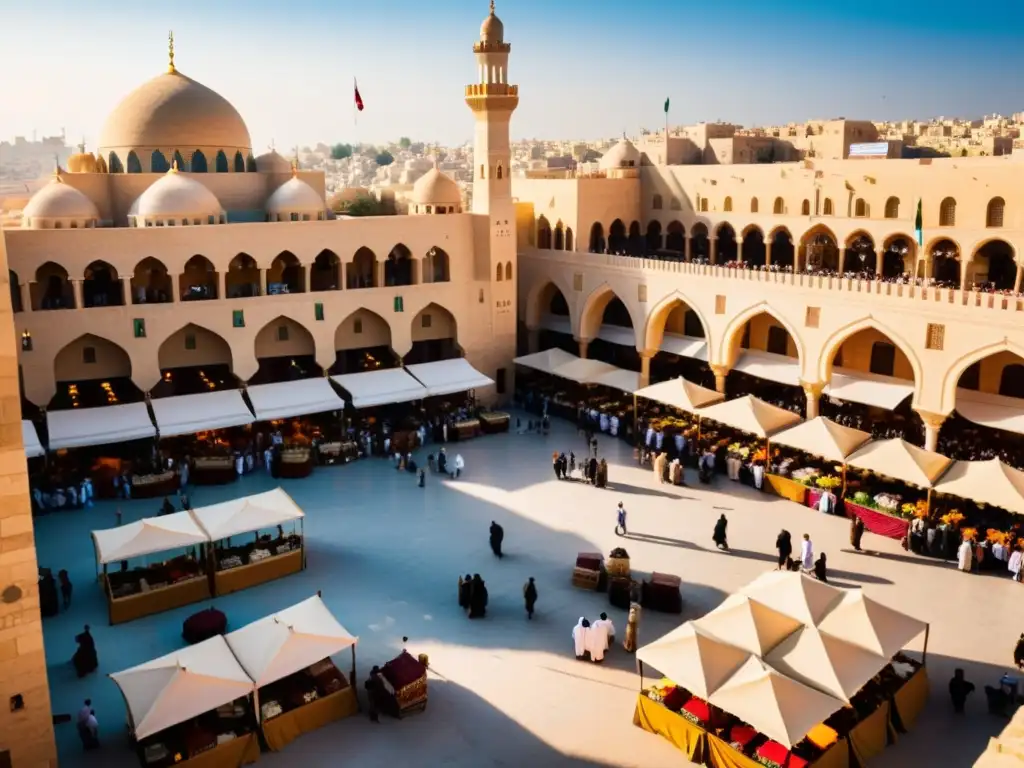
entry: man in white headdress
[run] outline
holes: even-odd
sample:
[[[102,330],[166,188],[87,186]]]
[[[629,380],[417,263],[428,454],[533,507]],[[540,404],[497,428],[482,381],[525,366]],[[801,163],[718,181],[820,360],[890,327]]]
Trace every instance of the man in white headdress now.
[[[970,572],[972,568],[973,554],[973,542],[965,539],[958,548],[958,567],[961,571]]]
[[[586,648],[590,653],[591,662],[602,662],[609,643],[608,628],[597,621],[586,630]]]
[[[615,628],[614,624],[607,614],[602,612],[599,619],[593,623],[593,629],[600,629],[605,635],[605,649],[609,648],[615,643]]]
[[[584,660],[587,652],[587,638],[590,627],[589,623],[585,617],[580,617],[577,625],[573,628],[572,633],[575,655],[577,660]]]

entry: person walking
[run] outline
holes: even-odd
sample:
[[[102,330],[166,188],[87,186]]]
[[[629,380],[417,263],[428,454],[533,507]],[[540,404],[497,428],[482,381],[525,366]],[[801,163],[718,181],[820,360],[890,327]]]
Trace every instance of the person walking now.
[[[627,536],[627,512],[621,500],[618,504],[617,513],[617,522],[615,530],[615,533],[620,536]]]
[[[819,556],[814,565],[814,572],[817,579],[824,583],[828,583],[827,574],[827,566],[826,555],[823,551]]]
[[[491,548],[493,552],[499,559],[503,557],[502,550],[502,546],[504,534],[503,528],[493,520],[489,528],[490,536],[489,540]]]
[[[368,704],[367,708],[370,721],[374,723],[379,723],[378,702],[380,687],[379,676],[380,670],[378,666],[373,666],[367,679],[364,685],[366,691]]]
[[[792,554],[792,542],[790,533],[786,530],[782,529],[777,537],[776,546],[778,553],[777,570],[781,570],[785,568]]]
[[[949,683],[949,691],[955,714],[964,714],[966,701],[969,694],[973,693],[975,689],[975,685],[965,679],[963,668],[957,668]]]
[[[727,528],[728,522],[726,517],[723,513],[715,525],[713,535],[713,541],[718,549],[728,550],[727,535]]]
[[[865,527],[863,520],[859,516],[855,516],[851,523],[850,542],[856,552],[861,552],[862,550],[860,545],[864,533]]]
[[[558,451],[554,451],[552,455],[552,467],[557,480],[561,480],[561,468],[559,456]]]
[[[73,587],[66,570],[62,569],[58,574],[59,585],[62,598],[63,609],[66,610],[70,607],[72,595]]]
[[[79,710],[76,720],[76,728],[84,749],[90,749],[91,739],[88,724],[91,717],[93,717],[92,710],[91,699],[85,699],[83,707]]]
[[[453,478],[458,479],[464,469],[465,465],[464,460],[460,453],[457,453],[454,462],[454,469]]]
[[[537,589],[535,583],[534,577],[529,577],[528,581],[524,586],[523,592],[524,596],[525,608],[528,615],[528,619],[532,620],[538,595]]]
[[[813,543],[811,542],[809,534],[805,533],[803,536],[801,558],[801,565],[804,570],[809,572],[814,569],[814,560]]]
[[[633,653],[637,650],[638,644],[638,630],[641,611],[641,607],[639,602],[631,602],[623,645],[624,649],[629,653]]]

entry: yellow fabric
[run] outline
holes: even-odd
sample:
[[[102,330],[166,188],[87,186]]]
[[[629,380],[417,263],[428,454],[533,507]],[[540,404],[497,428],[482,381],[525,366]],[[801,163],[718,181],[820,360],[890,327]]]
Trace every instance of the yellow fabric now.
[[[812,764],[813,768],[849,768],[850,760],[848,742],[844,739],[840,739],[817,760]]]
[[[917,719],[927,702],[930,692],[929,682],[927,676],[926,667],[922,666],[896,693],[894,697],[895,707],[904,728],[909,732],[915,724]]]
[[[825,749],[829,747],[838,740],[838,735],[835,730],[823,724],[819,724],[810,730],[807,734],[806,738],[812,743],[821,749]]]
[[[256,762],[261,754],[256,734],[251,733],[222,744],[195,757],[181,762],[176,765],[190,768],[236,768]]]
[[[858,762],[863,765],[879,754],[886,748],[888,741],[889,713],[889,702],[885,701],[866,719],[857,725],[849,734],[850,745]]]
[[[660,704],[640,694],[638,698],[633,720],[634,725],[665,738],[687,755],[691,762],[702,763],[705,755],[707,734],[703,729],[680,715],[670,711]]]
[[[708,734],[708,764],[713,768],[764,768],[761,764],[734,749],[731,745],[716,736]]]
[[[329,723],[355,714],[358,710],[358,703],[354,689],[351,685],[341,690],[264,722],[262,728],[268,747],[273,751],[279,751],[301,735],[318,729]]]
[[[801,504],[805,503],[807,487],[790,479],[778,475],[770,474],[766,474],[766,478],[770,487],[775,494],[781,497],[795,502]]]

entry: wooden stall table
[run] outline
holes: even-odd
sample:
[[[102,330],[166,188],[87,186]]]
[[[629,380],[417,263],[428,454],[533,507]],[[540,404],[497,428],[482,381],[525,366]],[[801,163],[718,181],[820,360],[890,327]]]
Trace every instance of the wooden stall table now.
[[[181,761],[173,762],[174,766],[187,766],[187,768],[237,768],[257,762],[260,756],[259,742],[255,733],[250,733],[235,738]]]
[[[894,709],[905,731],[910,731],[916,723],[917,719],[927,703],[930,692],[930,687],[925,665],[921,666],[904,684],[894,695],[893,700]]]
[[[874,757],[883,752],[888,743],[888,734],[890,714],[890,701],[883,701],[874,712],[855,726],[849,733],[849,743],[854,756],[860,765],[865,765]]]
[[[702,728],[681,715],[669,710],[660,703],[652,700],[641,693],[638,697],[632,724],[649,732],[662,736],[684,753],[694,763],[703,763],[707,752],[707,734]]]
[[[713,768],[764,768],[762,764],[754,759],[749,757],[734,749],[722,739],[712,734],[707,735],[707,764]]]
[[[846,498],[844,504],[846,516],[851,519],[858,516],[864,523],[866,530],[872,533],[899,541],[908,536],[910,521],[884,512],[859,505]]]
[[[354,687],[349,683],[342,689],[297,708],[281,714],[263,722],[261,728],[268,747],[273,751],[279,751],[302,735],[316,730],[332,722],[357,714],[359,706]]]
[[[223,596],[292,574],[300,572],[305,568],[304,545],[298,549],[279,555],[273,555],[260,561],[222,570],[214,570],[214,595]]]
[[[133,475],[131,479],[131,493],[133,499],[152,498],[170,496],[176,493],[180,486],[177,474],[173,469],[159,474],[139,475]]]
[[[291,479],[308,477],[312,472],[315,464],[313,454],[310,448],[288,448],[281,452],[278,468],[278,477]]]
[[[503,412],[495,412],[487,411],[480,414],[479,419],[481,431],[485,434],[492,434],[506,432],[510,430],[510,414]]]
[[[234,482],[237,478],[234,458],[230,456],[199,456],[194,459],[194,465],[190,477],[191,482],[197,485],[218,485]]]
[[[107,597],[109,622],[111,626],[209,599],[211,595],[208,576],[203,572],[197,576],[175,583],[119,598],[113,597],[107,577],[101,577]]]
[[[600,590],[602,579],[604,575],[604,557],[599,553],[592,553],[582,552],[578,554],[572,576],[572,582],[573,586],[584,589],[596,591]]]
[[[473,418],[457,422],[453,425],[454,429],[454,439],[458,441],[467,440],[478,436],[481,432],[481,419]]]
[[[677,576],[653,572],[650,581],[643,582],[643,594],[642,603],[643,607],[663,612],[677,614],[682,612],[681,579]]]
[[[347,463],[357,458],[359,453],[358,445],[352,441],[335,441],[319,444],[318,449],[320,463],[324,465],[333,465],[339,463]]]
[[[773,493],[781,497],[795,502],[802,505],[806,502],[807,486],[788,478],[778,475],[766,473],[765,478]]]

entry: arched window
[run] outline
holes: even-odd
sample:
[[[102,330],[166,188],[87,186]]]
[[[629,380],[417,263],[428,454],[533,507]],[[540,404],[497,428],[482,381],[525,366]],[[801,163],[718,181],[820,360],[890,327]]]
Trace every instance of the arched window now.
[[[257,172],[257,165],[254,157],[250,153],[246,160],[246,172]]]
[[[183,171],[187,170],[187,167],[181,154],[180,151],[175,150],[173,157],[173,162],[176,166],[178,170]]]
[[[503,169],[501,164],[500,163],[497,167],[496,174],[496,178],[500,180],[501,179],[503,178]]]
[[[1005,203],[1004,199],[1000,197],[996,197],[988,202],[986,217],[986,227],[1003,227]]]
[[[245,163],[245,159],[240,151],[236,151],[234,159],[234,172],[239,173],[244,173],[246,169]]]
[[[156,173],[165,173],[171,168],[164,154],[159,150],[153,150],[151,157],[151,172]]]
[[[507,261],[505,267],[505,277],[506,281],[511,281],[513,278],[513,269],[511,261]]]
[[[823,205],[823,215],[834,215],[833,203],[830,198],[825,198]]]
[[[723,212],[732,212],[732,200],[731,196],[726,196],[723,203]]]
[[[702,198],[700,202],[700,212],[708,212],[708,202],[706,198]]]
[[[108,158],[108,173],[123,173],[124,171],[121,161],[117,154],[114,152],[110,152]]]
[[[1011,364],[1004,367],[1001,376],[1000,381],[999,394],[1004,396],[1020,398],[1024,398],[1024,365],[1018,364]]]
[[[552,246],[552,236],[550,224],[546,218],[542,215],[538,220],[537,225],[537,247],[540,249],[550,249]]]
[[[784,203],[783,198],[777,197],[774,201],[773,209],[773,213],[778,215],[784,213]]]
[[[652,202],[652,208],[655,210],[661,210],[663,206],[663,200],[661,194],[654,194]]]
[[[869,369],[871,373],[887,376],[893,376],[895,368],[896,348],[894,345],[886,342],[874,342],[872,346],[871,352]]]
[[[196,150],[192,153],[190,169],[192,173],[206,173],[208,170],[207,161],[204,154],[200,150]]]
[[[217,173],[225,173],[229,172],[229,166],[227,157],[223,150],[219,150],[217,154],[215,162],[215,168]]]
[[[944,198],[940,204],[939,217],[939,226],[955,226],[956,214],[956,203],[955,199],[951,197]]]
[[[571,228],[567,227],[565,234],[565,250],[569,251],[573,251],[573,232]]]
[[[500,283],[503,279],[503,265],[499,262],[496,266],[495,280]]]
[[[802,201],[801,210],[801,215],[808,216],[810,215],[810,201],[806,199]]]
[[[127,159],[127,173],[141,173],[142,171],[141,163],[134,150],[129,152]]]
[[[899,217],[899,208],[900,202],[897,197],[889,197],[886,202],[885,207],[885,219],[895,219]]]
[[[854,210],[854,215],[857,217],[862,217],[866,216],[866,205],[865,201],[861,198],[857,198],[855,201]]]
[[[759,204],[758,199],[755,197],[751,198],[750,205],[750,213],[758,213],[759,208]]]

